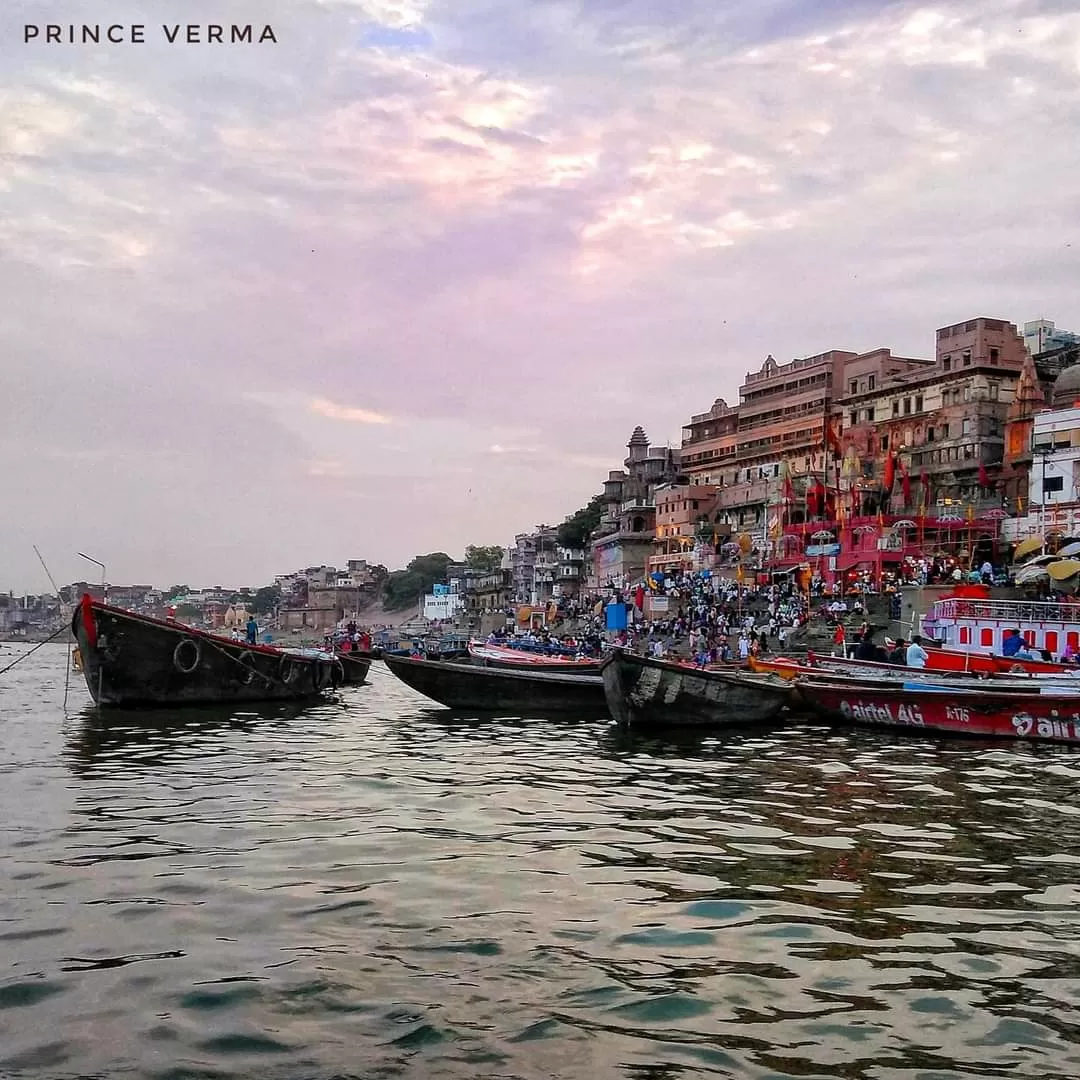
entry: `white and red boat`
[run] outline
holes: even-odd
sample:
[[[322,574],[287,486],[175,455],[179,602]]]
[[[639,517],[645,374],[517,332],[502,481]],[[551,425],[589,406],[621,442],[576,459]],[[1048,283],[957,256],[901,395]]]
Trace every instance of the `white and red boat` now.
[[[810,654],[805,660],[778,657],[774,659],[752,658],[749,663],[753,670],[774,673],[787,678],[795,678],[821,669],[853,676],[873,678],[885,673],[917,674],[923,673],[961,677],[1039,677],[1080,680],[1080,666],[993,656],[927,647],[927,668],[912,669],[879,661],[868,661],[845,657]]]
[[[479,665],[508,669],[574,673],[585,674],[599,672],[600,660],[593,658],[582,658],[536,653],[508,646],[501,646],[470,642],[468,648],[470,658]]]
[[[794,684],[802,700],[816,711],[828,717],[860,725],[982,736],[1024,738],[1080,744],[1080,695],[1055,694],[1045,688],[1039,693],[991,689],[957,689],[950,685],[874,685],[801,677]]]
[[[1009,631],[1019,630],[1028,646],[1058,656],[1067,649],[1080,654],[1080,602],[1070,596],[1058,601],[1005,600],[992,598],[986,586],[970,585],[957,587],[951,594],[936,601],[921,621],[921,633],[957,653],[986,660],[998,659],[1010,665],[1019,663],[1032,672],[1043,669],[1027,666],[1038,662],[1017,660],[1001,656]],[[981,670],[973,665],[965,670]]]

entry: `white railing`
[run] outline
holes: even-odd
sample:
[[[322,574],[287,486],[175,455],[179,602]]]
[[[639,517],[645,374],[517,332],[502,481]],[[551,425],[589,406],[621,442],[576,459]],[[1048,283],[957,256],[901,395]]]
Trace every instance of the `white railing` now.
[[[937,601],[932,606],[930,617],[936,620],[947,619],[973,619],[981,621],[998,621],[1015,624],[1037,622],[1080,622],[1080,601],[1044,602],[952,598]]]

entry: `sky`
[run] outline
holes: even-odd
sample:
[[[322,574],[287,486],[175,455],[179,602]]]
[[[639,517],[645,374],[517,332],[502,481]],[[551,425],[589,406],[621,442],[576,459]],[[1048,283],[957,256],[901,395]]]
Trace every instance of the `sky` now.
[[[914,3],[882,0],[161,0],[21,0],[0,10],[0,587],[46,592],[35,543],[60,584],[98,574],[77,551],[104,561],[111,583],[257,585],[300,566],[363,558],[398,568],[414,554],[510,541],[515,533],[565,518],[597,491],[638,423],[656,444],[679,443],[682,425],[721,396],[732,402],[747,370],[832,348],[933,355],[934,328],[979,315],[1079,328],[1080,0]],[[144,44],[24,43],[24,24],[144,23]],[[160,23],[271,24],[276,44],[167,43]]]

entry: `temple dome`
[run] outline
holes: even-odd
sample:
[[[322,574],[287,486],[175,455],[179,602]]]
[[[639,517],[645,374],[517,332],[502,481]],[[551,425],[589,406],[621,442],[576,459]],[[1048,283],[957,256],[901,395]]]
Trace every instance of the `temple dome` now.
[[[1058,376],[1053,385],[1051,401],[1051,407],[1056,409],[1071,407],[1080,400],[1080,364],[1076,364],[1064,369]]]

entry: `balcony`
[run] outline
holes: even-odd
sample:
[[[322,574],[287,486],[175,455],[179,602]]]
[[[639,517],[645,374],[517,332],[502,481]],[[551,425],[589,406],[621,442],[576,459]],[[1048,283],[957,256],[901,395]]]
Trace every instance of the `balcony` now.
[[[635,510],[651,510],[655,508],[652,498],[645,498],[639,497],[623,501],[620,506],[620,513],[624,513]]]

